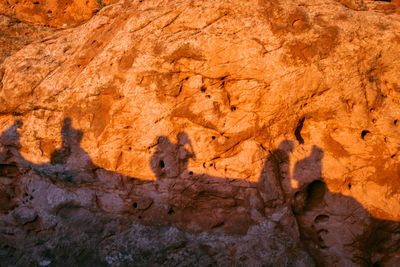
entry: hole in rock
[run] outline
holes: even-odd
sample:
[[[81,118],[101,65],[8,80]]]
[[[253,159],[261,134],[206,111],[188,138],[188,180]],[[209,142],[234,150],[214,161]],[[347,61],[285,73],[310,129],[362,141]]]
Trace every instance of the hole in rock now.
[[[325,222],[329,220],[329,216],[327,215],[321,214],[323,215],[318,215],[314,220],[315,223],[320,223]]]
[[[166,167],[165,166],[165,164],[163,160],[162,159],[159,163],[159,166],[162,168]]]
[[[372,123],[376,123],[376,119],[372,119]]]
[[[363,130],[361,133],[361,137],[364,141],[365,136],[371,132],[367,130]]]
[[[236,106],[231,106],[231,111],[235,111],[236,110]]]
[[[133,208],[137,208],[138,204],[137,206],[137,202],[135,202],[132,204]]]
[[[172,207],[168,210],[168,214],[171,215],[175,212],[174,211]]]
[[[323,200],[326,189],[326,187],[325,183],[319,180],[316,180],[309,184],[307,188],[306,208],[307,209],[311,209],[319,205],[322,201]]]
[[[193,172],[191,171],[190,170],[189,175],[193,175]]]
[[[35,1],[34,4],[37,5],[40,3],[37,1]]]
[[[138,216],[138,219],[142,219],[142,216]]]
[[[132,147],[127,148],[131,151],[132,149]]]
[[[210,95],[206,95],[207,98],[211,98],[211,96]]]
[[[213,163],[210,163],[209,166],[212,167],[213,165]]]
[[[295,130],[295,136],[297,140],[300,144],[304,144],[304,140],[301,135],[301,131],[305,120],[305,117],[304,117],[299,120]]]
[[[376,262],[372,264],[372,267],[381,267],[382,266],[380,262]]]
[[[214,136],[212,136],[212,139],[215,140],[217,138]]]
[[[350,189],[351,189],[352,186],[350,182],[348,185],[349,190]]]
[[[376,109],[372,108],[371,107],[370,112],[374,112],[375,110]]]
[[[398,124],[398,120],[396,120],[398,119],[394,120],[394,122],[393,122],[396,127]]]
[[[390,156],[392,157],[390,158],[394,158],[396,155],[396,154],[394,154]]]
[[[205,92],[206,91],[206,87],[205,86],[201,86],[201,92]]]

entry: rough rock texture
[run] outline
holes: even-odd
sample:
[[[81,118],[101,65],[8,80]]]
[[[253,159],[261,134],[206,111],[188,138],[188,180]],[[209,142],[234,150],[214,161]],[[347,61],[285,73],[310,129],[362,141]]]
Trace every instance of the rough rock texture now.
[[[82,25],[57,31],[6,58],[0,68],[0,165],[0,264],[7,266],[51,265],[114,266],[170,265],[329,266],[398,266],[400,262],[400,171],[399,166],[400,128],[400,6],[396,3],[345,0],[305,1],[145,1],[123,1],[103,7],[96,15]]]
[[[48,28],[37,26],[33,26],[22,22],[17,19],[4,16],[0,15],[0,65],[6,57],[8,57],[19,50],[23,47],[31,43],[41,39],[45,37],[53,32],[53,30]],[[2,73],[0,71],[0,77],[2,77]]]
[[[62,27],[75,26],[80,23],[81,23],[90,18],[103,7],[116,1],[114,0],[0,0],[0,14],[15,18],[25,22],[31,23],[36,25],[49,26],[58,28]]]

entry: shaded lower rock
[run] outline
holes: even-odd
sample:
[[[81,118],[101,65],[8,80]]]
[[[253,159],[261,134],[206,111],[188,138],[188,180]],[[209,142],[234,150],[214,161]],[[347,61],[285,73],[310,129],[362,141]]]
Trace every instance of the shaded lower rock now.
[[[135,225],[129,229],[104,241],[99,248],[100,257],[109,264],[119,266],[141,266],[149,264],[153,266],[163,265],[180,266],[196,265],[203,266],[266,266],[270,265],[277,266],[313,266],[314,262],[308,254],[299,247],[299,243],[286,233],[279,229],[279,224],[269,221],[259,225],[250,227],[248,233],[242,236],[211,233],[204,233],[197,235],[186,232],[174,227],[164,227],[158,228]]]
[[[72,209],[68,208],[60,211],[58,225],[52,229],[37,232],[24,230],[20,228],[13,228],[12,233],[5,234],[5,225],[1,226],[1,236],[0,261],[3,266],[129,266],[229,266],[237,265],[260,266],[313,266],[314,262],[308,254],[300,248],[296,240],[280,229],[279,224],[271,222],[266,222],[256,226],[252,226],[246,235],[239,236],[211,233],[194,234],[183,231],[175,227],[151,227],[138,224],[132,224],[124,231],[122,226],[126,221],[119,219],[111,218],[99,213],[92,213],[87,210],[79,208]],[[24,242],[14,242],[23,238]]]

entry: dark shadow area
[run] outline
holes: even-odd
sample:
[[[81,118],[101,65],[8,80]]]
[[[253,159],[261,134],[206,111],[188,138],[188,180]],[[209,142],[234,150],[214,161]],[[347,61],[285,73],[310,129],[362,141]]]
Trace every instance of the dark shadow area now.
[[[0,176],[15,177],[30,171],[57,183],[68,183],[70,187],[90,186],[95,189],[113,189],[124,194],[124,206],[119,211],[146,225],[173,225],[192,232],[213,231],[222,231],[234,234],[245,234],[250,226],[261,222],[278,210],[286,210],[298,223],[280,221],[281,226],[295,232],[298,225],[301,241],[319,265],[341,262],[340,256],[351,255],[351,261],[357,264],[368,266],[379,264],[388,264],[392,258],[400,253],[400,222],[374,219],[365,208],[352,197],[336,194],[329,191],[322,175],[322,160],[325,153],[315,145],[309,156],[297,162],[293,172],[293,179],[299,181],[299,188],[290,188],[290,154],[294,147],[293,141],[288,140],[282,141],[277,150],[269,151],[258,182],[251,182],[234,178],[213,176],[203,173],[195,173],[188,168],[189,160],[196,160],[191,140],[186,133],[182,132],[177,135],[177,144],[172,143],[167,136],[159,136],[156,149],[150,160],[150,165],[157,178],[157,181],[142,181],[133,177],[128,177],[96,166],[81,145],[83,132],[73,128],[70,118],[66,118],[61,129],[62,145],[51,154],[50,162],[46,164],[35,164],[24,159],[19,151],[21,147],[19,135],[17,131],[22,125],[22,121],[18,120],[7,130],[3,132],[0,138]],[[0,194],[0,199],[12,204],[13,194],[2,190]],[[11,205],[0,210],[7,212],[15,206]],[[98,208],[106,210],[99,200]]]
[[[323,266],[327,263],[341,262],[340,255],[350,255],[351,263],[361,266],[395,266],[399,259],[395,256],[400,254],[400,223],[395,221],[382,220],[372,217],[366,209],[354,198],[330,192],[322,176],[322,159],[325,153],[319,148],[314,145],[309,156],[297,162],[293,172],[293,178],[301,185],[293,195],[291,206],[298,223],[301,239],[319,266]],[[393,262],[389,262],[391,258],[395,258]]]

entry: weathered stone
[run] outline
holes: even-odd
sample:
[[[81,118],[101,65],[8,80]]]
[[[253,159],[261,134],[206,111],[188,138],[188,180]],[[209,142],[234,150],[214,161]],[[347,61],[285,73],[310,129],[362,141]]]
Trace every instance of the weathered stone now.
[[[51,20],[40,10],[37,17],[29,17],[26,12],[18,13],[28,21],[40,24],[48,23],[58,27],[67,20],[77,26],[60,30],[39,39],[6,57],[0,67],[0,153],[1,175],[12,181],[0,187],[0,197],[13,204],[0,210],[0,231],[13,225],[8,212],[14,205],[35,207],[41,223],[24,226],[37,228],[37,234],[30,234],[24,248],[17,241],[26,238],[28,229],[15,227],[13,238],[6,234],[0,236],[0,244],[6,244],[0,254],[7,267],[17,261],[26,266],[49,261],[53,264],[79,265],[270,265],[279,266],[342,265],[351,266],[400,264],[400,184],[399,180],[400,70],[400,8],[398,2],[350,0],[284,1],[145,1],[122,1],[104,7],[85,23],[78,24],[92,16],[87,8],[75,13],[73,6],[82,4],[75,0],[64,14]],[[48,1],[39,4],[47,9]]]
[[[48,26],[60,28],[59,27],[75,26],[78,24],[83,22],[91,17],[105,6],[116,1],[110,0],[76,0],[72,1],[64,0],[31,0],[27,1],[3,0],[0,3],[0,14],[10,16],[25,22],[38,25]]]

